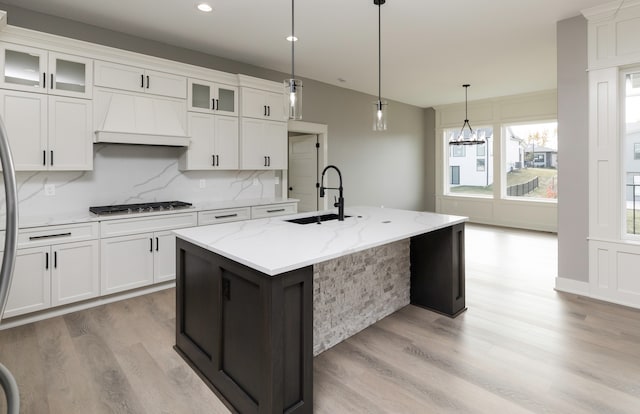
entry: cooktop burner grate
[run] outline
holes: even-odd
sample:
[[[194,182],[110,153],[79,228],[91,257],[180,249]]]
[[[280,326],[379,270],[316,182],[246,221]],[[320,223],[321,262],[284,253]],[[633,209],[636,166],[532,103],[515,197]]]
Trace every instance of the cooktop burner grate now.
[[[179,201],[169,201],[167,202],[155,202],[117,205],[103,206],[98,206],[90,207],[89,211],[98,215],[139,213],[146,212],[153,212],[178,209],[192,207],[191,203]]]

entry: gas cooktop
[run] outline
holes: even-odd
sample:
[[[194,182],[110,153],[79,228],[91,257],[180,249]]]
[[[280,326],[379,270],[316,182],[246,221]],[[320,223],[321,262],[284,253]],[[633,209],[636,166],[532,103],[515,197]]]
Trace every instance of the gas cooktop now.
[[[114,205],[106,206],[98,206],[90,207],[89,211],[98,215],[121,214],[125,214],[149,212],[154,212],[187,208],[192,207],[191,203],[176,201],[168,201],[166,202],[155,202],[131,204]]]

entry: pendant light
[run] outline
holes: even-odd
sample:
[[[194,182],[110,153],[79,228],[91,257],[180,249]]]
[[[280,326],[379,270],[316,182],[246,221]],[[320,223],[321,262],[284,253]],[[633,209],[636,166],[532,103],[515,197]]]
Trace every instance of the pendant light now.
[[[387,113],[388,103],[381,99],[381,5],[385,4],[386,0],[373,0],[374,5],[378,5],[378,100],[374,103],[373,114],[373,131],[386,131],[388,119]]]
[[[460,132],[458,136],[452,135],[449,141],[449,145],[479,145],[485,143],[484,134],[482,134],[479,138],[477,133],[473,130],[469,122],[468,117],[468,97],[467,93],[470,86],[470,84],[461,85],[465,88],[465,119],[462,127]],[[467,137],[465,135],[465,127],[467,127],[469,132]]]
[[[294,47],[296,39],[294,31],[294,0],[291,0],[291,24],[292,28],[291,33],[291,78],[284,80],[285,98],[285,110],[288,115],[288,119],[297,120],[302,120],[302,81],[299,79],[295,79],[294,51]]]

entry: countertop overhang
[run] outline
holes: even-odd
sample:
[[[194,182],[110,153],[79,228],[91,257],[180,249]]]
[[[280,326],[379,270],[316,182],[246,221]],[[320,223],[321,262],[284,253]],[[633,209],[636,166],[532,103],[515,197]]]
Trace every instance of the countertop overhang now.
[[[296,215],[212,225],[177,230],[173,231],[179,238],[271,276],[318,263],[334,258],[433,231],[467,221],[467,217],[384,208],[366,207],[351,207],[345,209],[345,214],[350,216],[342,222],[336,220],[324,222],[319,225],[314,223],[303,225],[287,222],[288,219],[311,216],[316,213],[300,213]]]

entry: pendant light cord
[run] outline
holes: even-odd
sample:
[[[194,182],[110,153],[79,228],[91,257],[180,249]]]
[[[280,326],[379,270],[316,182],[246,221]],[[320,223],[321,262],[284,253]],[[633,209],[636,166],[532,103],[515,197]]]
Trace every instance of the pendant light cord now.
[[[295,75],[294,68],[295,70],[294,57],[294,47],[295,41],[294,20],[294,0],[292,0],[292,7],[291,5],[292,15],[291,20],[292,30],[291,37],[292,35],[292,40],[291,45],[292,43],[292,48],[291,52],[292,60],[291,58],[292,63],[291,78],[295,80]]]
[[[381,102],[381,7],[382,1],[378,2],[379,16],[378,27],[378,39],[379,65],[378,64],[379,70],[379,85],[378,102],[379,108],[380,110],[382,106]]]

